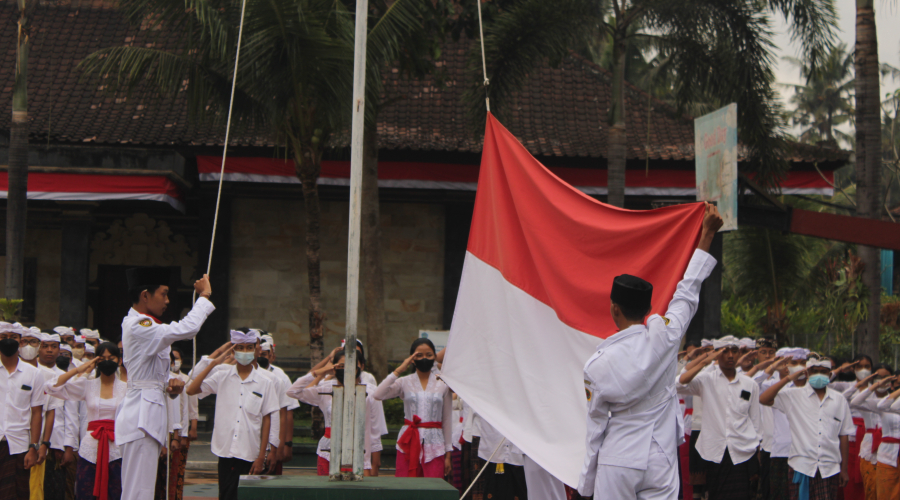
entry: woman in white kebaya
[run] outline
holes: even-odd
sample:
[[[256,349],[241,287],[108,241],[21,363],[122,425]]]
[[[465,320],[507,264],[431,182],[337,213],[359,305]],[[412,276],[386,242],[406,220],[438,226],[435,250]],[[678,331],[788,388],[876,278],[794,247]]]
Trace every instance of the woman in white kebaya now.
[[[400,431],[397,443],[396,477],[444,477],[450,474],[452,467],[451,456],[452,448],[452,398],[450,388],[432,371],[436,357],[435,347],[431,341],[425,338],[418,338],[412,344],[409,357],[381,383],[373,395],[378,401],[400,397],[404,402],[404,425]],[[400,378],[401,373],[414,364],[415,373]]]
[[[48,381],[44,388],[50,396],[71,401],[82,401],[86,402],[88,426],[85,433],[81,435],[76,477],[76,500],[92,500],[96,497],[102,500],[118,500],[122,493],[121,477],[122,455],[113,438],[115,415],[127,392],[127,384],[116,376],[121,352],[113,343],[102,343],[96,349],[96,357],[77,368]],[[89,377],[92,370],[97,372],[97,377]]]

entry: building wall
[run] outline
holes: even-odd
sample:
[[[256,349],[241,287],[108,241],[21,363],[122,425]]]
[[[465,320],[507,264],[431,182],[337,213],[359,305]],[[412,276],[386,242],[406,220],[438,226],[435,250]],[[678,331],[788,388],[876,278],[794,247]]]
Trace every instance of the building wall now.
[[[43,329],[57,326],[59,317],[60,277],[61,260],[60,256],[61,248],[61,231],[57,229],[35,228],[29,227],[26,232],[26,258],[37,258],[35,320],[33,324]],[[5,257],[0,257],[0,283],[5,283]]]
[[[230,278],[230,327],[260,327],[274,334],[280,358],[308,358],[308,284],[307,280],[304,206],[301,200],[234,199],[232,207],[232,236]],[[444,207],[436,204],[386,203],[381,206],[382,250],[384,268],[387,351],[389,360],[400,360],[407,356],[410,342],[417,337],[419,329],[439,329],[443,323]],[[338,346],[345,333],[348,202],[322,201],[321,258],[322,305],[325,312],[324,341],[326,351]],[[359,336],[366,343],[365,304],[361,289]]]

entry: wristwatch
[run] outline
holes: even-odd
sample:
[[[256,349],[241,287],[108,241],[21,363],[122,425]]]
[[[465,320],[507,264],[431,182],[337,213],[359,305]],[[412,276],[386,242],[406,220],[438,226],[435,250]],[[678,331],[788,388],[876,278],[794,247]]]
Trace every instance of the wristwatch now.
[[[41,444],[41,445],[46,445],[49,450],[51,446],[51,442],[49,441],[42,441]]]
[[[37,443],[32,443],[28,445],[30,449],[34,449],[36,451],[38,450],[39,446]]]

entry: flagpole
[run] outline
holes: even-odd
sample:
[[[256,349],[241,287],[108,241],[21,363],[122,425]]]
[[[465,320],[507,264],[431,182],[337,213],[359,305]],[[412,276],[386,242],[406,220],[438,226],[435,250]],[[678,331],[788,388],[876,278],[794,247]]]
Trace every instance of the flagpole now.
[[[360,416],[364,416],[364,408],[356,408],[356,355],[358,312],[361,220],[363,148],[365,109],[366,57],[368,0],[358,0],[356,8],[351,141],[351,166],[349,212],[346,327],[344,387],[341,450],[333,450],[332,462],[338,456],[339,462],[344,468],[351,466],[353,472],[341,474],[342,479],[361,480],[363,476],[362,445],[358,438],[363,435],[354,428],[363,422],[356,412],[362,412]],[[333,480],[337,474],[330,474]]]

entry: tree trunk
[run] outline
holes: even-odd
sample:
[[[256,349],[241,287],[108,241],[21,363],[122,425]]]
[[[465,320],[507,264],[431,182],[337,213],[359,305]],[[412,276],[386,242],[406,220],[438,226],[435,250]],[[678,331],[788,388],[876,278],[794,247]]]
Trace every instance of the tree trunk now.
[[[614,62],[612,88],[612,101],[610,111],[610,128],[607,135],[608,145],[607,165],[608,171],[608,204],[618,207],[624,207],[625,195],[624,196],[625,182],[627,137],[625,114],[625,101],[624,96],[626,53],[624,40],[614,40],[613,58]],[[618,30],[615,36],[618,38]]]
[[[27,188],[28,168],[27,164],[28,146],[27,102],[27,70],[29,39],[25,0],[19,0],[20,11],[16,74],[12,103],[12,121],[10,127],[7,209],[5,294],[8,299],[23,299],[24,279],[24,258],[27,208]]]
[[[873,0],[857,0],[855,60],[856,120],[856,161],[855,168],[857,188],[857,215],[861,217],[881,218],[881,111],[877,39]],[[881,299],[880,266],[880,249],[859,245],[858,254],[865,266],[863,281],[869,292],[868,318],[857,330],[859,352],[870,356],[876,364],[879,359],[879,339]]]
[[[324,357],[323,338],[323,326],[324,314],[322,310],[321,298],[320,251],[320,223],[321,217],[319,197],[317,183],[321,167],[317,154],[301,155],[295,141],[295,161],[298,166],[297,175],[301,182],[304,199],[306,218],[306,251],[309,294],[309,338],[310,360],[311,366],[315,366]],[[312,433],[317,437],[324,435],[324,420],[321,411],[313,406],[312,415]]]
[[[382,239],[380,224],[380,215],[378,181],[377,126],[367,124],[364,139],[361,220],[362,273],[365,303],[367,332],[366,365],[380,381],[388,375],[388,369],[386,355],[384,293],[384,286],[381,249]]]

